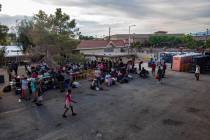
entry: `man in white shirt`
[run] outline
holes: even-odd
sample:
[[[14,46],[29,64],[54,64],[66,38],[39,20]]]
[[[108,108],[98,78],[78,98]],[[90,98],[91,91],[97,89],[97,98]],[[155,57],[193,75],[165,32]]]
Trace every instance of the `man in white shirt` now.
[[[195,75],[197,82],[199,80],[200,74],[200,66],[198,65],[196,65]]]

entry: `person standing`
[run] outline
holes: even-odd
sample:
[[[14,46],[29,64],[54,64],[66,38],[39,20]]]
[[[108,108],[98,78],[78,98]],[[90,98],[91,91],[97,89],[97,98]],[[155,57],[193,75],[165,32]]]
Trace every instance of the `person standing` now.
[[[139,63],[139,71],[141,71],[141,67],[143,62],[141,60]]]
[[[101,84],[101,77],[102,73],[101,73],[100,69],[96,69],[95,71],[95,75],[97,82],[97,87],[99,88]]]
[[[8,66],[7,71],[9,78],[8,76],[9,82],[12,80],[12,74],[10,66]]]
[[[196,65],[195,75],[197,82],[199,80],[200,74],[200,66],[198,65]]]
[[[69,108],[71,108],[72,114],[72,116],[76,116],[77,115],[74,111],[73,109],[72,102],[74,103],[78,103],[76,101],[72,100],[72,96],[71,95],[72,93],[70,89],[69,89],[67,93],[66,92],[65,100],[65,104],[64,108],[65,108],[64,112],[62,116],[64,117],[62,118],[66,118],[67,117],[66,114],[68,112]]]
[[[64,86],[64,77],[60,71],[59,71],[57,79],[59,84],[60,92],[64,92],[65,91]]]
[[[42,104],[43,98],[43,92],[42,81],[38,81],[37,88],[37,97],[38,95],[36,105],[39,106],[43,105]]]
[[[152,75],[155,76],[156,65],[155,62],[153,62],[152,67]]]
[[[163,71],[162,78],[166,77],[165,76],[165,72],[167,68],[167,66],[165,62],[164,61],[163,67]]]
[[[32,94],[33,102],[36,102],[37,98],[36,100],[36,83],[35,79],[32,79],[30,83],[31,89]]]
[[[14,69],[16,77],[18,74],[18,63],[16,61],[14,64]]]
[[[162,74],[163,72],[160,66],[158,67],[157,76],[160,83],[162,79]]]
[[[21,99],[25,99],[28,91],[28,82],[27,77],[23,76],[23,79],[21,81],[21,89],[22,87]]]

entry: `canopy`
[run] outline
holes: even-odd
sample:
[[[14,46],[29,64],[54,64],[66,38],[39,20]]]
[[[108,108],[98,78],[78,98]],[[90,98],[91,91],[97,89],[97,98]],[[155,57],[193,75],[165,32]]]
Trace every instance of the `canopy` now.
[[[0,46],[0,49],[5,49],[5,57],[16,57],[23,56],[22,47],[20,46]]]
[[[135,54],[121,53],[99,53],[95,54],[83,54],[88,57],[104,58],[112,58],[127,57],[135,57],[136,55]]]

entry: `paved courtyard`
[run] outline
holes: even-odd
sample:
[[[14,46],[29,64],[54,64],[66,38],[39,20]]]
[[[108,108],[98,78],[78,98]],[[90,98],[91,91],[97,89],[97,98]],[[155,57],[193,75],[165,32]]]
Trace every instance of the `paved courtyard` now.
[[[0,140],[210,140],[210,75],[202,75],[200,82],[194,81],[194,75],[189,73],[181,73],[169,71],[166,78],[161,85],[154,78],[146,79],[135,79],[127,84],[118,84],[110,88],[107,88],[103,91],[94,91],[90,90],[88,81],[81,81],[82,87],[73,90],[73,98],[79,102],[74,105],[76,111],[79,115],[72,117],[69,112],[67,120],[61,117],[64,107],[64,94],[57,91],[50,91],[45,94],[44,99],[44,106],[38,107],[29,102],[24,102],[18,103],[18,98],[12,93],[5,93],[3,97],[0,101]]]

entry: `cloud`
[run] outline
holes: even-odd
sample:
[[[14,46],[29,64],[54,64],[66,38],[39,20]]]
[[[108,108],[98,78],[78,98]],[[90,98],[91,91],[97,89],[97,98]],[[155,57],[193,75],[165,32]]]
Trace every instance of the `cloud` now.
[[[0,15],[0,23],[11,27],[11,26],[15,26],[16,25],[16,21],[17,23],[18,21],[23,19],[26,18],[27,18],[27,16],[21,15],[12,16],[8,15]]]
[[[203,30],[209,26],[210,26],[210,0],[29,0],[43,5],[50,5],[54,7],[62,7],[63,11],[75,18],[77,21],[81,31],[85,34],[100,34],[100,35],[108,33],[108,27],[111,26],[113,33],[128,33],[128,26],[131,24],[136,24],[137,26],[131,30],[136,33],[150,33],[159,30],[166,30],[170,32],[193,32]]]
[[[186,16],[195,17],[195,18],[199,16],[203,17],[209,17],[210,15],[210,1],[208,0],[58,0],[41,0],[43,1],[38,0],[34,0],[32,1],[40,2],[46,4],[50,4],[59,6],[76,7],[80,7],[84,8],[87,12],[94,12],[100,14],[106,14],[110,15],[110,13],[118,11],[118,13],[129,16],[129,17],[140,18],[148,16],[151,17],[160,17],[164,16],[170,18],[178,18],[185,19]]]

